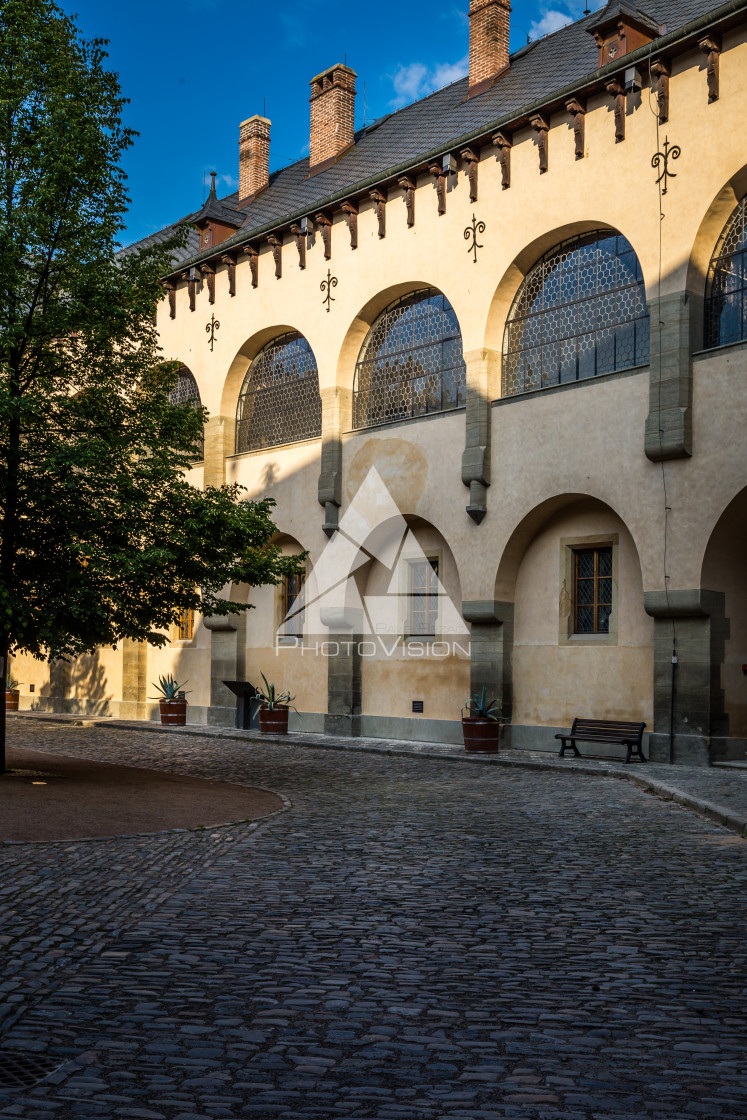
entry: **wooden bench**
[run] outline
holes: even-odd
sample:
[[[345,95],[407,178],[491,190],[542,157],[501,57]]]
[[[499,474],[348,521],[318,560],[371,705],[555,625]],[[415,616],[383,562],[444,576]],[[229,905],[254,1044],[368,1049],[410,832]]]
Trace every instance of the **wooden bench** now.
[[[647,762],[642,752],[642,737],[646,724],[620,721],[574,718],[570,734],[556,734],[555,738],[562,741],[559,756],[563,758],[567,749],[572,749],[575,757],[582,757],[576,746],[576,741],[621,745],[627,748],[626,764],[635,755],[640,762]]]

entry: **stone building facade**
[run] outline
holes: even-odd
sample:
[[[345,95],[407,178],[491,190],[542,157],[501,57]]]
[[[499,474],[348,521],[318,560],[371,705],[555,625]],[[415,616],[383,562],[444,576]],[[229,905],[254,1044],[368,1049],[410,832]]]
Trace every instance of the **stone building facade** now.
[[[502,704],[505,745],[548,750],[576,715],[646,721],[651,755],[701,763],[744,756],[747,749],[747,454],[747,168],[738,115],[747,98],[747,0],[642,0],[645,9],[621,0],[509,56],[506,0],[471,0],[470,77],[354,132],[355,72],[338,64],[311,80],[310,158],[269,175],[270,121],[256,116],[240,124],[240,191],[187,217],[194,234],[165,286],[157,320],[165,356],[183,363],[179,392],[208,408],[203,460],[190,471],[195,486],[239,482],[251,497],[272,496],[282,547],[309,555],[306,585],[225,591],[255,607],[239,619],[185,618],[163,651],[130,644],[51,670],[19,658],[23,706],[152,718],[149,683],[166,671],[189,680],[191,721],[232,726],[236,705],[223,680],[259,681],[260,672],[296,694],[296,727],[344,734],[459,742],[461,706],[483,684]]]

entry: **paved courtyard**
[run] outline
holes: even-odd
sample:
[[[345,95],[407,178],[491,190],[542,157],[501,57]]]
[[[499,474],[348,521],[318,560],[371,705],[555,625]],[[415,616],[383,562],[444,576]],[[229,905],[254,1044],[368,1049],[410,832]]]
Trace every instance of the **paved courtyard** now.
[[[266,787],[289,798],[289,808],[264,822],[133,838],[0,846],[1,1072],[32,1053],[51,1074],[33,1088],[0,1096],[0,1116],[70,1120],[197,1120],[250,1117],[271,1120],[491,1120],[506,1117],[600,1120],[714,1117],[743,1120],[747,1112],[745,1041],[747,841],[711,822],[608,777],[456,764],[447,760],[330,751],[124,730],[26,723],[11,730],[19,746]]]

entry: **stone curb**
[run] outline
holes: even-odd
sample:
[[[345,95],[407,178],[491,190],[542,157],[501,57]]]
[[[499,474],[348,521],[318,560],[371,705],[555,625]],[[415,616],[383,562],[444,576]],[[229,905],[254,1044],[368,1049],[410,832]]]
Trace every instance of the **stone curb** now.
[[[317,749],[373,753],[407,757],[424,757],[446,761],[552,772],[570,771],[595,777],[608,777],[630,782],[645,792],[674,803],[724,827],[747,840],[747,817],[654,778],[647,777],[640,769],[624,770],[601,763],[593,765],[566,758],[563,762],[528,758],[511,757],[507,754],[482,756],[464,753],[461,748],[423,743],[407,745],[390,740],[366,741],[365,745],[346,739],[334,740],[322,735],[311,737],[302,733],[291,733],[289,737],[241,730],[190,725],[183,727],[168,727],[155,722],[115,720],[110,717],[92,717],[26,712],[14,713],[11,717],[30,717],[45,722],[63,722],[77,726],[97,726],[102,728],[143,730],[158,733],[282,745],[291,745]]]

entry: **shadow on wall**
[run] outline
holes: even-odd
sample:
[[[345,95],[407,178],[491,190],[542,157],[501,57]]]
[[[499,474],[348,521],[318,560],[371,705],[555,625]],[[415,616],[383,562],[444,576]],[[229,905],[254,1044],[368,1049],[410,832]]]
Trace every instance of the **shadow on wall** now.
[[[112,651],[97,651],[70,661],[54,660],[49,663],[49,682],[43,684],[37,697],[31,697],[30,710],[93,715],[112,715],[110,701],[112,696],[111,687],[107,683],[107,672],[102,660],[102,654]]]

